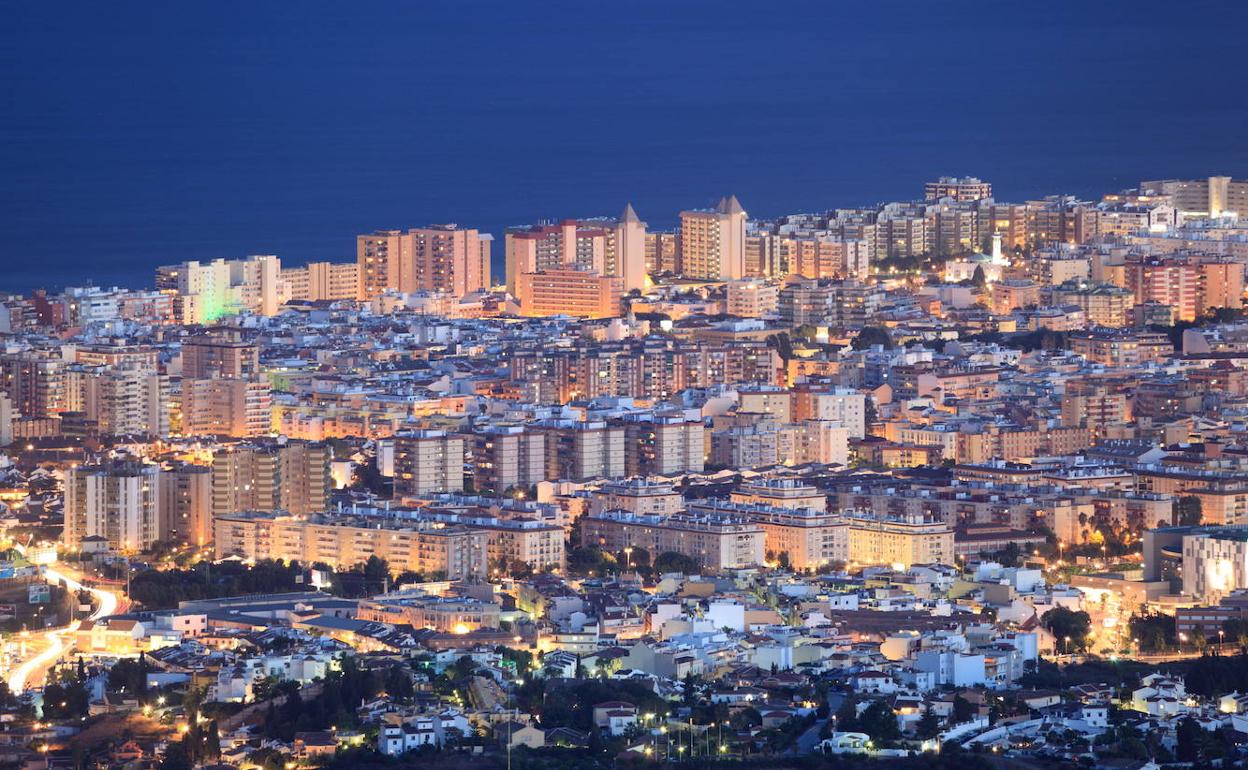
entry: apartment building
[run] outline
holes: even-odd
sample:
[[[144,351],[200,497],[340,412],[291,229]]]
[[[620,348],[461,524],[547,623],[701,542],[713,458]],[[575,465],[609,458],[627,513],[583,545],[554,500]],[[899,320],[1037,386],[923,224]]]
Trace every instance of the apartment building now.
[[[721,200],[714,209],[681,211],[680,215],[679,270],[686,277],[709,280],[731,280],[745,277],[746,226],[748,215],[734,195]]]
[[[673,475],[703,472],[707,453],[705,424],[701,418],[679,415],[646,414],[629,416],[620,421],[624,429],[625,463],[625,476]]]
[[[1172,202],[1174,207],[1185,215],[1216,218],[1228,215],[1248,217],[1248,181],[1236,180],[1226,176],[1213,176],[1206,179],[1188,180],[1169,179],[1140,182],[1139,189],[1140,193],[1167,196]]]
[[[457,580],[475,577],[482,578],[487,575],[487,535],[483,531],[419,519],[400,520],[378,516],[325,515],[296,516],[261,512],[231,514],[214,518],[215,552],[218,558],[236,555],[248,560],[278,559],[306,564],[324,563],[335,569],[348,569],[375,556],[386,560],[394,574],[410,571]]]
[[[200,547],[212,540],[213,500],[213,473],[211,468],[197,465],[177,464],[171,467],[162,469],[159,476],[161,527],[165,539]]]
[[[246,511],[283,511],[293,514],[310,514],[327,510],[332,485],[330,474],[331,451],[326,444],[298,441],[238,444],[219,451],[213,457],[211,476],[213,516]]]
[[[680,553],[696,560],[707,573],[765,564],[765,536],[761,527],[745,519],[729,515],[679,513],[666,516],[649,516],[620,511],[603,511],[584,515],[581,524],[581,545],[616,553],[627,547],[642,547],[654,557],[666,552]]]
[[[836,562],[847,563],[849,558],[848,524],[845,518],[822,509],[771,506],[765,504],[728,502],[708,500],[690,503],[688,510],[691,515],[731,515],[747,520],[760,527],[764,532],[765,556],[768,563],[773,565],[786,560],[792,569],[801,571],[823,569]]]
[[[23,417],[54,417],[65,411],[67,363],[59,357],[31,351],[0,355],[0,388],[9,398],[15,411]]]
[[[233,260],[217,259],[207,263],[192,261],[157,268],[155,282],[156,288],[174,294],[175,315],[181,324],[211,324],[226,316],[244,311],[267,316],[275,315],[281,306],[280,261],[276,256],[265,255]]]
[[[160,437],[170,433],[170,382],[167,375],[135,368],[121,368],[104,365],[89,367],[73,363],[65,371],[65,403],[67,412],[78,412],[94,425],[100,434]]]
[[[140,551],[148,549],[151,544],[164,538],[159,506],[160,466],[127,460],[72,467],[67,470],[65,482],[65,525],[63,541],[71,547],[79,547],[85,537],[103,537],[113,551]]]
[[[937,201],[946,198],[950,198],[958,202],[973,202],[992,197],[992,185],[975,177],[963,177],[943,176],[935,180],[924,184],[924,200],[929,201]]]
[[[592,493],[590,501],[590,511],[595,513],[605,511],[620,510],[643,516],[650,515],[665,516],[684,510],[684,498],[667,482],[653,482],[642,479],[631,479],[608,482]]]
[[[518,274],[515,294],[522,315],[529,317],[544,317],[564,315],[594,319],[614,317],[620,315],[620,295],[624,292],[621,278],[570,268],[553,268]]]
[[[360,298],[360,265],[356,262],[339,263],[323,262],[311,262],[302,267],[282,268],[280,275],[280,293],[283,303],[290,301],[310,302],[351,300],[357,302]]]
[[[774,479],[763,478],[743,483],[731,492],[730,501],[742,505],[752,505],[776,508],[805,509],[820,511],[827,511],[827,496],[816,487],[793,479]]]
[[[272,400],[268,382],[233,379],[183,379],[181,385],[181,433],[186,436],[213,435],[245,438],[269,435],[271,431]]]
[[[490,491],[500,494],[512,488],[525,488],[546,479],[546,434],[539,431],[531,431],[520,425],[489,425],[474,428],[465,438],[469,446],[475,491],[479,492]]]
[[[579,481],[599,478],[612,479],[627,476],[626,467],[625,428],[621,425],[600,421],[543,420],[531,424],[531,429],[544,433],[546,453],[546,478],[553,480],[561,479]]]
[[[394,437],[394,492],[396,496],[422,497],[432,494],[461,492],[464,488],[464,468],[467,446],[464,436],[443,431],[423,430],[398,433]]]
[[[903,570],[914,564],[953,564],[955,555],[953,527],[947,522],[921,515],[882,516],[852,511],[848,516],[848,561],[861,565],[899,565]]]

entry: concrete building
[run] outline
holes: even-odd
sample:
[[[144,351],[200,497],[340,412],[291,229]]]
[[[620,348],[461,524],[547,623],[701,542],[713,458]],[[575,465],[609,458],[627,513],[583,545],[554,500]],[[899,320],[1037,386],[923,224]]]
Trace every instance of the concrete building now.
[[[20,352],[0,355],[0,388],[9,398],[13,409],[20,416],[29,418],[58,416],[66,407],[66,362],[60,358],[34,352]]]
[[[702,419],[675,415],[650,414],[631,416],[622,420],[625,439],[625,476],[674,475],[685,473],[700,473],[704,470],[706,455],[706,429]]]
[[[766,560],[770,565],[785,562],[794,570],[822,569],[836,562],[849,562],[848,524],[845,518],[821,508],[780,507],[755,503],[742,503],[707,500],[690,503],[688,510],[691,515],[729,515],[743,518],[760,527],[764,534]]]
[[[952,564],[954,560],[954,534],[952,525],[942,520],[935,520],[923,515],[883,516],[853,512],[848,517],[848,558],[851,563],[862,565],[900,565],[903,569],[915,564]]]
[[[553,268],[518,274],[515,294],[522,315],[529,317],[543,317],[566,315],[594,319],[620,316],[620,296],[624,287],[620,278],[569,268]]]
[[[211,324],[225,316],[245,312],[268,316],[275,315],[281,306],[281,264],[277,256],[265,255],[232,260],[219,259],[206,263],[192,261],[156,268],[156,288],[175,294],[175,315],[182,324]]]
[[[325,262],[313,262],[301,267],[283,268],[280,275],[280,294],[283,302],[294,301],[308,302],[349,300],[356,301],[360,300],[360,266],[358,262],[337,263]]]
[[[682,211],[680,215],[679,272],[687,277],[710,280],[731,280],[745,277],[745,246],[747,214],[734,195],[721,200],[714,209]]]
[[[1248,526],[1226,526],[1222,527],[1196,527],[1182,533],[1182,581],[1183,593],[1202,603],[1215,604],[1234,591],[1248,587]]]
[[[309,514],[327,510],[331,488],[330,473],[331,450],[325,444],[297,441],[283,443],[241,444],[217,452],[213,458],[211,478],[213,516],[246,511],[283,511],[293,514]]]
[[[992,197],[992,185],[975,177],[961,177],[943,176],[936,180],[924,184],[924,200],[929,201],[936,201],[947,198],[951,198],[958,202],[973,202]]]
[[[1204,216],[1213,218],[1229,215],[1248,217],[1248,181],[1237,180],[1224,176],[1214,176],[1201,180],[1183,180],[1171,179],[1140,182],[1140,193],[1168,196],[1177,210],[1188,216]]]
[[[115,461],[96,465],[81,465],[67,470],[65,484],[65,528],[63,538],[66,544],[75,547],[80,546],[86,537],[102,537],[113,551],[140,551],[148,549],[154,542],[164,539],[159,504],[160,466],[132,461]]]
[[[181,406],[182,434],[187,436],[212,435],[247,438],[269,435],[271,431],[271,415],[272,405],[270,387],[267,382],[236,379],[183,379],[181,394]]]
[[[676,513],[684,509],[684,499],[669,483],[651,482],[641,479],[630,479],[610,482],[593,493],[590,502],[590,511],[595,513],[612,510],[620,510],[639,515],[652,515],[665,516]]]
[[[499,426],[492,425],[476,428],[465,437],[469,444],[475,491],[479,492],[490,491],[500,494],[512,488],[525,488],[546,479],[546,461],[545,434],[539,431],[531,431],[522,426],[515,425]]]
[[[530,427],[545,434],[546,460],[546,478],[552,480],[563,479],[577,481],[600,478],[612,479],[625,477],[626,470],[625,430],[623,426],[600,421],[581,422],[566,420],[548,420],[535,423]]]
[[[200,547],[212,540],[213,499],[213,470],[206,466],[180,464],[170,468],[163,468],[159,475],[161,526],[165,539]]]
[[[396,496],[422,497],[432,494],[461,492],[464,488],[464,470],[466,446],[465,438],[461,435],[448,433],[444,431],[422,430],[396,434],[394,438],[394,492]]]
[[[605,511],[584,516],[581,525],[581,545],[588,547],[596,547],[616,554],[626,547],[643,547],[653,558],[665,552],[679,553],[695,559],[706,573],[713,574],[728,569],[741,568],[761,565],[765,560],[765,537],[762,528],[747,519],[731,515],[678,513],[667,516],[648,516],[619,511]]]
[[[343,515],[288,516],[270,513],[240,513],[217,517],[214,521],[215,552],[218,558],[234,555],[250,560],[279,559],[307,564],[322,562],[336,569],[348,569],[374,555],[387,561],[392,572],[414,571],[426,575],[438,575],[452,581],[487,575],[487,534],[464,526],[448,526],[430,521],[402,521],[377,517],[358,517]]]

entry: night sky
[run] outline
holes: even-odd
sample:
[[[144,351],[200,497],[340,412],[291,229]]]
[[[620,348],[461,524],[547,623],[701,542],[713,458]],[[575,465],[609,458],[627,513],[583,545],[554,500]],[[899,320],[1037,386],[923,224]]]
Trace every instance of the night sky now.
[[[1161,176],[1248,175],[1247,4],[1239,2],[712,2],[673,0],[650,2],[366,2],[58,3],[0,1],[0,290],[93,283],[148,286],[154,265],[271,252],[288,263],[353,257],[356,232],[451,221],[496,233],[500,243],[503,227],[548,218],[618,214],[628,200],[653,227],[671,227],[679,209],[705,206],[731,191],[755,217],[918,197],[924,180],[943,174],[976,175],[994,182],[998,199],[1017,200],[1058,192],[1094,196]]]

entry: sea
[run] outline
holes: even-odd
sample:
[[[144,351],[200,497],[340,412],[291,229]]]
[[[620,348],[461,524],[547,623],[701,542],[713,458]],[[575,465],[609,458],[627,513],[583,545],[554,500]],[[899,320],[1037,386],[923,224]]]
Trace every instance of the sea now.
[[[672,228],[681,209],[706,207],[733,192],[754,218],[921,197],[923,182],[941,175],[974,175],[994,183],[997,199],[1019,201],[1059,192],[1093,198],[1155,178],[1248,174],[1248,59],[1243,58],[1248,2],[1014,2],[874,0],[607,0],[499,2],[485,0],[89,2],[0,1],[0,291],[76,285],[150,286],[156,265],[274,253],[287,265],[352,258],[358,232],[453,222],[495,234],[498,272],[505,227],[545,220],[618,214],[629,201],[652,229]]]

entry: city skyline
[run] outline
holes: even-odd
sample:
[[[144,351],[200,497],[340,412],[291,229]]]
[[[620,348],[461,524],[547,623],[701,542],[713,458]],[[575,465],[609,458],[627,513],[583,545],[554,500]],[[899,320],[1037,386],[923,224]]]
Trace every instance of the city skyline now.
[[[669,227],[682,208],[712,205],[724,192],[735,192],[758,216],[907,197],[912,180],[952,173],[992,178],[1007,200],[1061,193],[1089,196],[1146,178],[1248,174],[1248,158],[1236,138],[1244,107],[1235,97],[1235,33],[1243,8],[1197,4],[1176,15],[1161,3],[1050,6],[1039,24],[1024,6],[851,5],[801,2],[763,14],[744,4],[640,2],[621,15],[595,5],[553,6],[559,26],[523,8],[478,2],[469,25],[458,5],[337,11],[330,4],[305,4],[300,11],[242,6],[217,15],[194,9],[88,9],[65,18],[37,5],[19,5],[1,34],[7,51],[0,162],[11,171],[0,190],[7,226],[0,230],[0,254],[10,271],[0,290],[70,285],[88,261],[98,282],[130,283],[157,265],[187,260],[275,253],[291,264],[346,257],[350,233],[449,221],[491,232],[548,217],[612,215],[629,199],[653,227]],[[49,51],[39,42],[50,34],[74,43]]]

